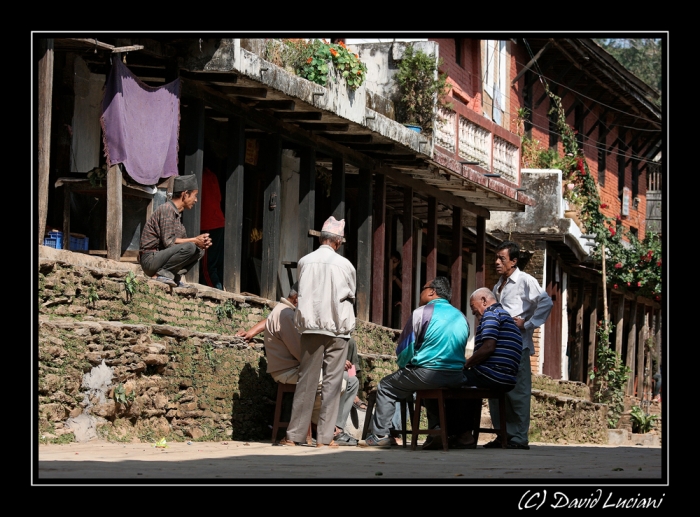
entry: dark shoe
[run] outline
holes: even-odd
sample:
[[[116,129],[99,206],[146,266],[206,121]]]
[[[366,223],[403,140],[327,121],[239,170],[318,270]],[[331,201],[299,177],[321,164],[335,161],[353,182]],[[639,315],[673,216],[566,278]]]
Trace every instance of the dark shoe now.
[[[483,445],[483,448],[489,449],[492,448],[502,448],[501,442],[500,439],[496,439]]]
[[[343,431],[340,433],[334,436],[333,440],[340,446],[358,446],[358,441],[353,437]]]
[[[157,275],[156,280],[166,284],[172,287],[176,287],[178,285],[174,280],[164,276],[158,276]]]
[[[422,450],[442,450],[443,448],[442,437],[438,435],[430,435],[426,440],[422,446]]]
[[[516,449],[529,450],[530,448],[531,447],[527,444],[519,444],[511,442],[508,442],[507,447],[509,449]]]

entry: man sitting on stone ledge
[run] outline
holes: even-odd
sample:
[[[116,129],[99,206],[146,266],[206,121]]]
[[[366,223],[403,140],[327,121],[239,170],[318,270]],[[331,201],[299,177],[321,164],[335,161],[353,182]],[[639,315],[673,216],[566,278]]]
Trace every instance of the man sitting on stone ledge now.
[[[277,382],[285,384],[296,384],[298,380],[301,354],[301,336],[294,325],[294,313],[298,302],[297,283],[290,288],[287,298],[281,298],[279,303],[273,309],[267,318],[260,321],[248,331],[241,330],[235,335],[249,341],[259,333],[264,332],[264,346],[268,365],[267,372]],[[336,432],[334,438],[339,445],[357,445],[357,440],[343,431],[357,393],[359,388],[359,382],[356,376],[347,376],[353,365],[347,359],[343,379],[339,414],[336,424]],[[320,375],[311,419],[312,427],[316,426],[320,411],[321,401],[322,377]],[[349,346],[348,356],[352,353],[356,356],[354,343],[351,351]]]
[[[141,233],[139,261],[145,275],[173,287],[188,287],[181,280],[181,276],[186,274],[204,255],[205,251],[212,243],[208,233],[189,238],[182,222],[182,211],[192,209],[197,202],[198,186],[196,176],[192,174],[174,177],[172,198],[158,207],[148,220]]]

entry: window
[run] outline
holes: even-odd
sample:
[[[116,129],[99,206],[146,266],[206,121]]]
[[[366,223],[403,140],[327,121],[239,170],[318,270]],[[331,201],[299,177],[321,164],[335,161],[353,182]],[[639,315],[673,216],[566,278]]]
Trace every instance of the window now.
[[[463,38],[454,38],[455,48],[455,60],[456,64],[463,68],[464,68],[462,48],[463,44]]]
[[[617,166],[618,182],[618,187],[619,195],[622,196],[622,190],[625,185],[625,169],[626,153],[627,147],[624,141],[625,137],[624,133],[620,133],[618,144]]]
[[[597,146],[598,170],[598,181],[601,186],[605,185],[606,164],[608,152],[607,151],[607,138],[608,130],[603,126],[601,121],[599,124],[599,129]]]
[[[532,138],[532,124],[533,96],[533,90],[532,86],[533,82],[533,74],[529,69],[524,76],[524,81],[525,87],[523,91],[523,108],[527,109],[524,121],[524,133],[527,138]]]
[[[487,40],[482,43],[482,67],[484,80],[483,81],[483,103],[484,115],[490,118],[497,124],[502,125],[504,121],[503,115],[507,108],[506,101],[506,94],[508,90],[507,71],[508,58],[506,50],[506,41]]]
[[[558,140],[557,125],[558,114],[556,105],[550,97],[550,109],[548,114],[549,124],[549,145],[550,149],[557,149]],[[552,86],[551,91],[556,95],[557,93]]]
[[[637,198],[639,193],[639,168],[638,149],[633,148],[632,153],[633,157],[631,163],[631,182],[632,180],[631,189],[633,198]]]
[[[583,109],[584,107],[581,103],[577,103],[575,107],[574,129],[576,130],[576,138],[578,147],[580,152],[583,153],[584,135],[584,118]]]

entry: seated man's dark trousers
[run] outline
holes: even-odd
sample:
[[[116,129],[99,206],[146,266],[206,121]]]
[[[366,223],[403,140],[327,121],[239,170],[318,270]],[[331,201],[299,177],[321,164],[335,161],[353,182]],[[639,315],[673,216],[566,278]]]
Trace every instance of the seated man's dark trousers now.
[[[450,436],[460,435],[466,432],[474,430],[474,423],[472,417],[481,405],[481,400],[449,399],[445,401],[446,413],[446,423],[448,432]],[[491,380],[472,368],[464,369],[464,381],[463,386],[469,386],[507,392],[513,389],[514,385],[507,385]]]
[[[191,242],[181,244],[177,244],[163,250],[155,252],[147,252],[140,255],[140,263],[146,276],[151,277],[156,274],[162,276],[178,281],[180,276],[185,274],[204,256],[205,250],[201,249]]]

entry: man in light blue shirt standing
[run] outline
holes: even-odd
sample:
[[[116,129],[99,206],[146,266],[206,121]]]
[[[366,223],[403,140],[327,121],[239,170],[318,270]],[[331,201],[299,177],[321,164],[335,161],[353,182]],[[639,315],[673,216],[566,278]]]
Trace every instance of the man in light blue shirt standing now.
[[[517,327],[521,330],[523,351],[515,386],[506,396],[506,417],[508,440],[508,448],[517,449],[529,449],[528,435],[530,422],[531,377],[530,356],[535,354],[533,339],[534,331],[545,322],[551,311],[554,302],[539,284],[535,278],[519,269],[520,247],[512,241],[505,241],[496,248],[496,271],[501,275],[493,290],[499,303],[513,318]],[[489,407],[494,427],[501,425],[497,399],[489,399]],[[484,445],[485,448],[501,448],[501,443],[495,440]]]

